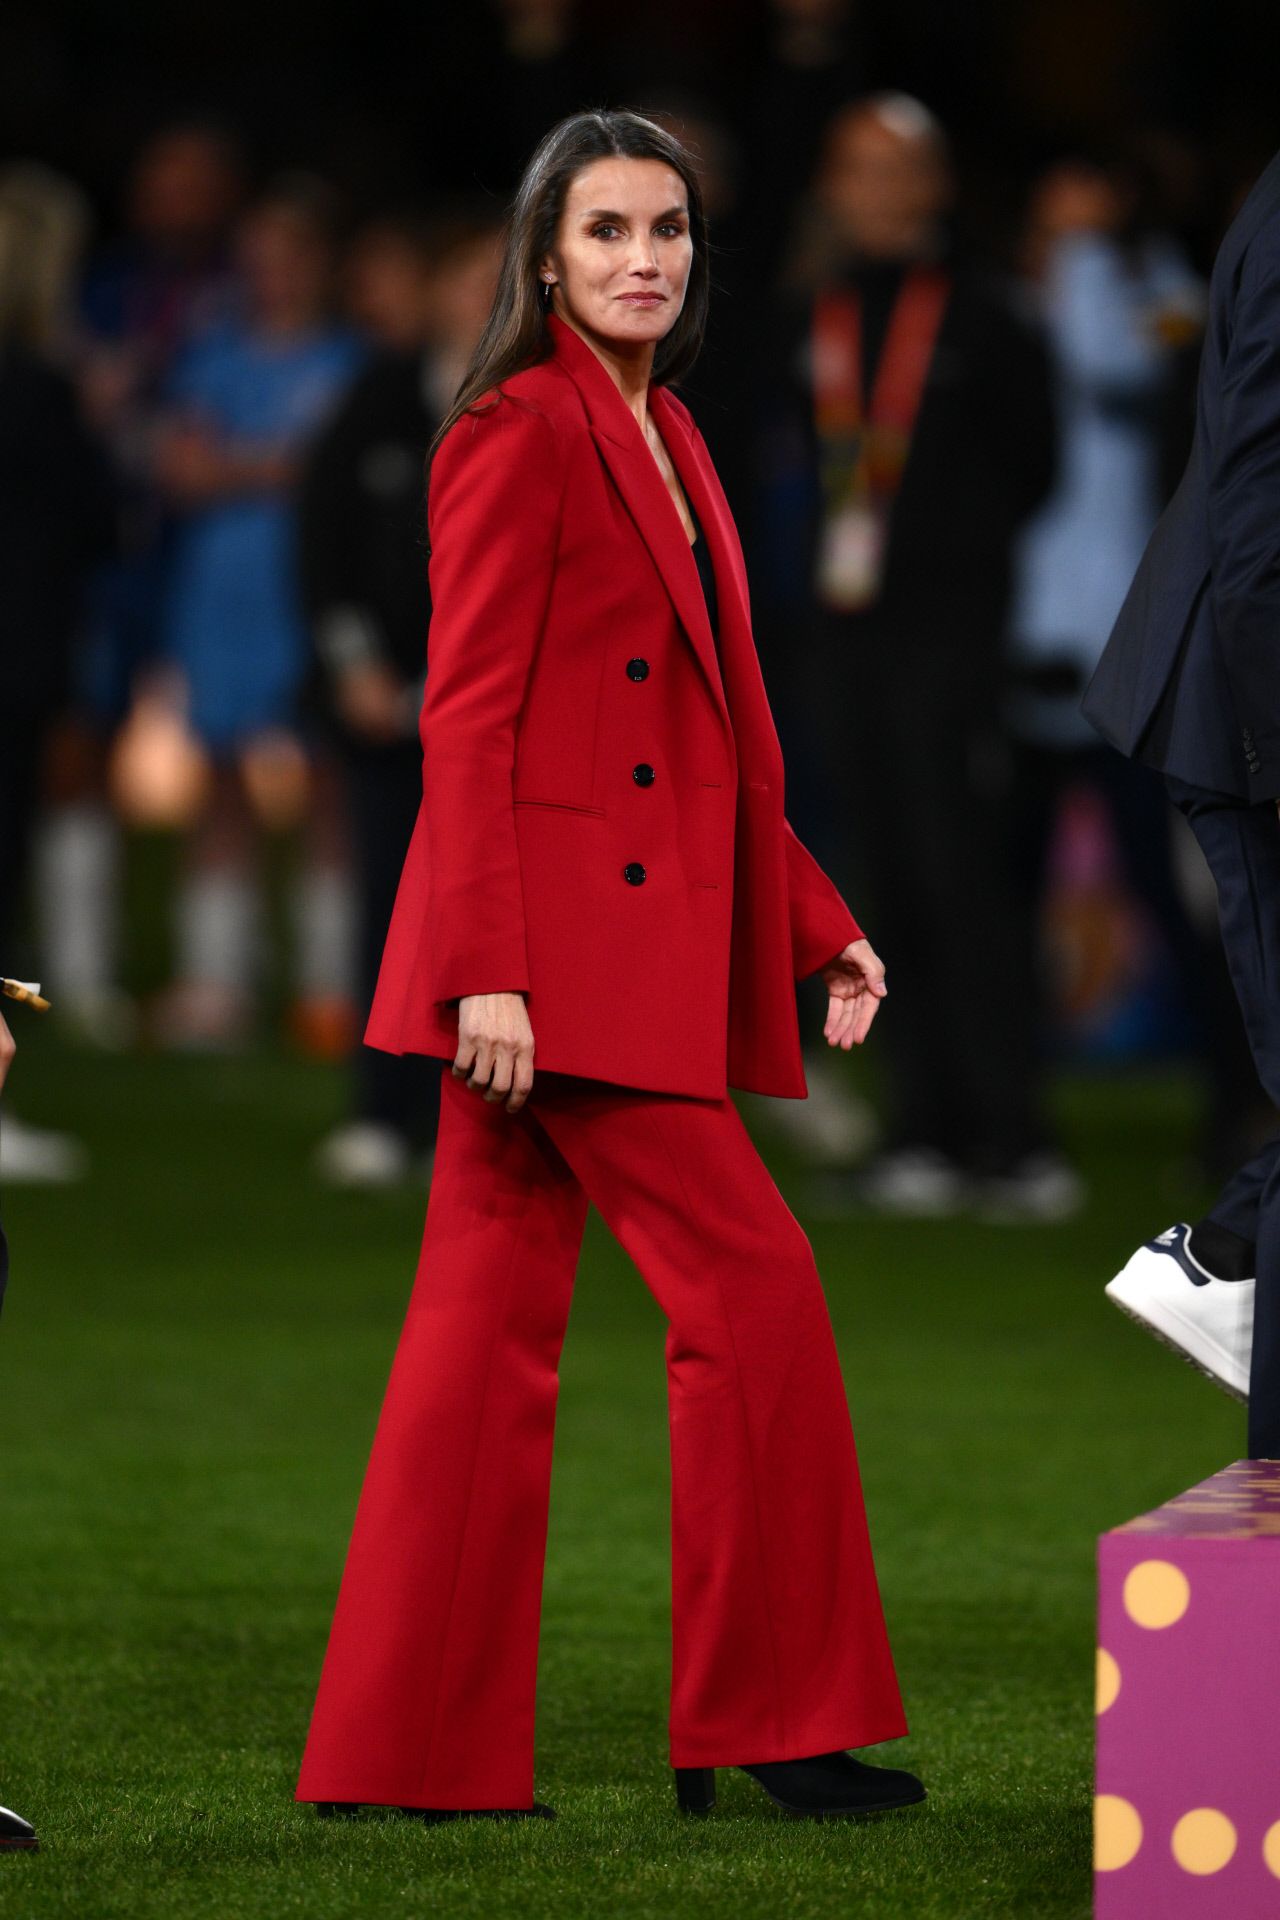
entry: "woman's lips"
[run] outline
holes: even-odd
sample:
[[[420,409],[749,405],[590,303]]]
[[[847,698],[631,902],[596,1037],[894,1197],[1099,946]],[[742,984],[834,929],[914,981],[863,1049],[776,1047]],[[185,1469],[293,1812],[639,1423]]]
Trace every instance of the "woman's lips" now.
[[[625,294],[617,297],[622,303],[645,307],[654,306],[665,303],[666,296],[659,294]]]

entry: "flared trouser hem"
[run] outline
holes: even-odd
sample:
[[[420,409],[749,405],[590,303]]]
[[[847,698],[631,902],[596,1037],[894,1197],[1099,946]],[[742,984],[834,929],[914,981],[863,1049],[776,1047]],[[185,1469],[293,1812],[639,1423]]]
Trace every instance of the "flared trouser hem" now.
[[[678,1766],[747,1764],[878,1742],[906,1731],[876,1584],[843,1375],[811,1247],[752,1144],[733,1102],[661,1095],[542,1073],[520,1114],[486,1101],[444,1070],[437,1150],[419,1267],[364,1481],[297,1788],[298,1800],[471,1808],[532,1804],[535,1685],[559,1360],[589,1201],[633,1260],[664,1314],[671,1454],[672,1644],[669,1757]]]

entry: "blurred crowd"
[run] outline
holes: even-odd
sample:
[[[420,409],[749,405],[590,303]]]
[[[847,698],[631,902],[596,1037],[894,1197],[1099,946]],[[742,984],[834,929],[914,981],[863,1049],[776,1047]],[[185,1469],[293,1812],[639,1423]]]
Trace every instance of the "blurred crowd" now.
[[[1083,1197],[1044,1097],[1064,973],[1083,964],[1045,909],[1084,836],[1162,956],[1203,1081],[1203,1159],[1234,1163],[1242,1134],[1264,1119],[1199,876],[1154,780],[1101,747],[1077,703],[1189,443],[1207,256],[1232,210],[1232,189],[1207,213],[1209,175],[1192,147],[1136,134],[1123,144],[1065,143],[1007,182],[1008,219],[967,200],[944,124],[843,32],[850,8],[778,3],[770,39],[727,107],[714,88],[612,96],[666,121],[698,155],[711,223],[715,295],[706,352],[685,393],[711,446],[746,543],[758,642],[788,761],[790,816],[871,928],[892,982],[873,1122],[826,1059],[811,1062],[812,1098],[784,1119],[872,1205],[920,1214],[975,1206],[992,1218],[1063,1218]],[[382,1185],[419,1168],[433,1138],[436,1071],[358,1044],[421,782],[417,719],[429,645],[423,459],[489,309],[507,192],[537,138],[558,116],[604,98],[558,6],[509,10],[521,33],[489,63],[484,129],[473,130],[462,92],[433,136],[454,169],[423,159],[419,191],[381,203],[309,168],[263,174],[232,125],[199,116],[164,125],[139,140],[120,205],[103,218],[79,181],[35,158],[0,166],[0,966],[40,978],[62,1021],[93,1046],[231,1052],[263,1038],[268,972],[284,972],[290,1042],[350,1066],[349,1115],[317,1148],[319,1172],[340,1185]],[[128,990],[125,848],[135,825],[161,826],[182,843],[171,903],[171,980],[142,1004]],[[7,1115],[0,1157],[7,1178],[73,1179],[83,1163],[75,1141]],[[276,845],[287,844],[288,936],[274,961],[263,878]],[[455,160],[483,140],[483,194]]]

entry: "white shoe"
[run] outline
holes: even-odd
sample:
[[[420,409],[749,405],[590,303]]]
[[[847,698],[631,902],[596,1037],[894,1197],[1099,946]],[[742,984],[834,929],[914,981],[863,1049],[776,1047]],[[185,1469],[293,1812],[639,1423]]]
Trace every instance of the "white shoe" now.
[[[807,1099],[769,1101],[768,1124],[790,1141],[810,1163],[831,1167],[846,1167],[874,1148],[879,1130],[873,1107],[850,1089],[846,1078],[821,1057],[806,1055],[804,1062]]]
[[[1255,1286],[1254,1278],[1228,1282],[1214,1277],[1193,1257],[1190,1226],[1180,1222],[1136,1250],[1122,1271],[1105,1287],[1106,1294],[1120,1309],[1197,1368],[1230,1395],[1243,1402],[1248,1401]]]
[[[973,1204],[978,1217],[994,1224],[1057,1224],[1078,1215],[1085,1201],[1085,1184],[1064,1156],[1052,1150],[1040,1150],[1027,1155],[1002,1174],[988,1176],[974,1183]]]
[[[943,1218],[963,1211],[969,1195],[968,1183],[961,1168],[941,1152],[929,1147],[905,1147],[875,1155],[857,1175],[857,1186],[864,1203],[879,1211],[909,1218]]]
[[[330,1184],[339,1187],[373,1189],[390,1187],[406,1179],[413,1169],[413,1156],[404,1136],[388,1125],[370,1121],[353,1121],[338,1127],[321,1142],[315,1157],[317,1172]]]
[[[30,1184],[66,1184],[80,1179],[87,1169],[88,1157],[84,1146],[71,1135],[28,1125],[9,1113],[0,1118],[0,1181]]]
[[[55,1002],[55,1012],[63,1028],[77,1041],[105,1052],[125,1052],[137,1042],[140,1025],[140,1013],[136,1002],[121,990],[109,987],[60,995]]]

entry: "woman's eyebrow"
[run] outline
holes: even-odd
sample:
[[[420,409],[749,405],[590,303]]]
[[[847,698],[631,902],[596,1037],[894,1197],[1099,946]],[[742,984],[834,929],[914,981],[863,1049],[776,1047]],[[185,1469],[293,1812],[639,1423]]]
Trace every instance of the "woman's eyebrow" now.
[[[628,217],[613,210],[595,208],[584,210],[580,218],[605,219],[624,223]],[[687,215],[688,210],[686,205],[682,204],[670,208],[654,217],[659,222],[677,215]]]

